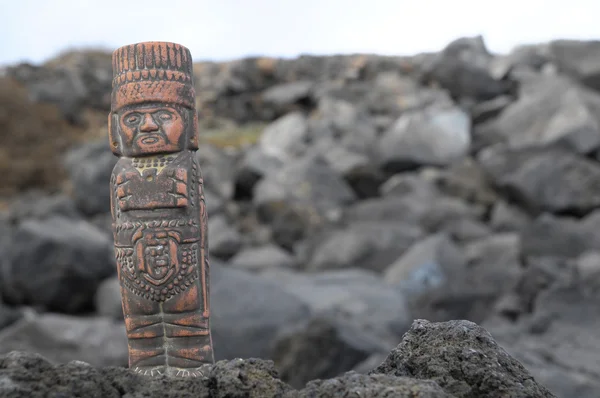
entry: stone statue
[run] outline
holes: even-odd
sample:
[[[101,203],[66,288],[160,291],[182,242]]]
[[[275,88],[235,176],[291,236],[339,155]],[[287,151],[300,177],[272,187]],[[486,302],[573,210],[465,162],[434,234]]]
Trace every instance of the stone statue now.
[[[207,232],[207,217],[201,172],[195,154],[198,147],[198,118],[195,106],[192,60],[189,50],[181,45],[165,42],[144,42],[119,48],[113,54],[113,82],[111,112],[109,116],[109,134],[111,150],[119,159],[113,170],[110,182],[114,242],[129,349],[129,365],[135,372],[147,375],[165,374],[178,377],[198,377],[203,364],[214,362],[209,316],[209,270]]]

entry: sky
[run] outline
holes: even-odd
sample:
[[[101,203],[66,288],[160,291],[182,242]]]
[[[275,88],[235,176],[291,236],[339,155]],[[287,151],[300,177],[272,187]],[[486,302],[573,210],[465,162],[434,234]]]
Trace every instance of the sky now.
[[[195,60],[227,60],[250,56],[293,57],[302,54],[326,54],[373,53],[391,55],[408,55],[439,50],[455,38],[482,35],[489,49],[496,53],[506,53],[517,45],[543,42],[559,38],[580,39],[600,39],[600,0],[511,0],[493,1],[471,0],[175,0],[0,0],[0,15],[4,16],[0,28],[0,66],[22,62],[40,63],[67,49],[80,48],[103,48],[111,51],[120,46],[143,41],[173,41],[188,47]]]

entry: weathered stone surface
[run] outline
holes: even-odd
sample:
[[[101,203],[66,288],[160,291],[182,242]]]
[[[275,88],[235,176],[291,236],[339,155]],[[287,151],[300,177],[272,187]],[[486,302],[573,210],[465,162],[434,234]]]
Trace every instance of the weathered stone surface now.
[[[600,108],[600,95],[590,90],[580,87],[567,78],[548,77],[535,79],[522,93],[518,100],[507,106],[499,116],[475,131],[476,147],[500,142],[507,143],[514,148],[521,148],[545,146],[553,144],[559,144],[583,154],[592,152],[600,146],[600,119],[597,115]]]
[[[55,363],[62,363],[74,360],[84,361],[96,366],[126,366],[128,361],[127,352],[127,342],[124,324],[107,317],[89,317],[85,318],[56,314],[38,314],[27,310],[23,318],[4,329],[0,333],[0,354],[5,354],[15,350],[39,354]]]
[[[271,243],[256,247],[251,247],[241,250],[230,260],[229,264],[233,267],[250,271],[262,271],[277,267],[286,268],[292,268],[296,266],[297,262],[295,258],[291,254],[275,244]]]
[[[410,297],[415,298],[433,290],[439,289],[451,284],[459,278],[466,270],[466,259],[460,249],[444,234],[437,234],[426,238],[416,243],[402,256],[385,270],[384,279],[387,283],[398,288]]]
[[[533,222],[522,229],[521,234],[521,248],[523,256],[551,256],[567,258],[575,258],[587,251],[600,248],[600,236],[597,231],[599,222],[596,211],[587,217],[582,221],[569,217],[558,217],[548,214],[543,214],[536,218]]]
[[[309,155],[288,163],[276,173],[266,177],[255,186],[253,202],[257,208],[262,220],[268,223],[272,226],[275,238],[278,244],[289,248],[304,236],[307,230],[339,216],[341,209],[356,200],[356,196],[351,187],[336,173],[331,169],[321,156]]]
[[[94,303],[96,310],[99,315],[118,320],[123,320],[123,312],[121,298],[121,288],[119,280],[116,276],[113,276],[104,280],[99,286],[94,297]]]
[[[436,381],[447,393],[460,397],[479,396],[500,397],[504,396],[525,397],[554,397],[552,393],[536,382],[529,372],[515,359],[499,346],[485,329],[471,322],[465,321],[452,321],[441,323],[433,323],[423,320],[416,320],[399,345],[391,352],[386,361],[372,371],[371,374],[384,374]]]
[[[267,280],[243,270],[234,269],[212,262],[211,271],[211,281],[212,331],[216,358],[225,359],[257,357],[269,358],[273,340],[277,334],[289,324],[293,324],[307,318],[310,313],[308,305],[299,297],[291,293],[283,286],[275,282]]]
[[[430,65],[426,67],[423,80],[436,82],[449,91],[455,97],[482,100],[490,99],[508,92],[512,86],[508,82],[494,79],[487,68],[492,58],[481,36],[460,38],[449,43],[440,53],[435,55]]]
[[[210,235],[209,246],[210,252],[217,257],[224,259],[228,259],[235,255],[241,248],[243,243],[240,234],[235,227],[229,224],[225,215],[218,214],[210,217],[208,224],[208,230]]]
[[[535,211],[545,211],[557,213],[568,213],[582,215],[590,212],[600,205],[600,165],[567,150],[559,148],[537,148],[517,149],[498,146],[484,150],[479,156],[479,160],[494,184],[503,191],[512,199]]]
[[[379,158],[383,168],[392,171],[401,171],[423,165],[432,165],[437,166],[446,165],[461,158],[468,153],[470,142],[470,120],[467,114],[458,107],[441,109],[431,108],[421,111],[408,112],[402,115],[389,130],[385,132],[378,144]]]
[[[385,353],[389,352],[389,347],[368,330],[353,323],[344,320],[340,317],[317,317],[282,333],[275,341],[273,351],[273,358],[281,374],[281,378],[295,388],[301,388],[308,382],[315,379],[323,379],[338,376],[367,358],[374,353]]]
[[[204,181],[205,187],[219,196],[224,199],[231,199],[235,192],[236,160],[234,156],[213,145],[202,144],[196,153]]]
[[[592,251],[580,256],[575,265],[575,269],[565,270],[552,276],[546,273],[539,266],[530,274],[529,283],[538,280],[538,294],[533,298],[534,304],[529,309],[529,313],[521,317],[517,323],[510,323],[494,321],[490,322],[488,327],[501,344],[528,368],[534,376],[559,396],[594,397],[600,387],[597,362],[599,342],[595,331],[597,327],[598,299],[600,291],[600,284],[598,255]],[[545,266],[553,265],[546,261]],[[541,280],[540,276],[545,277],[545,281]],[[538,278],[533,279],[536,273]]]
[[[300,391],[297,396],[302,398],[315,397],[332,397],[343,396],[346,394],[352,394],[360,396],[378,398],[390,397],[439,398],[448,398],[453,396],[446,393],[437,383],[430,381],[401,377],[393,377],[378,374],[374,375],[362,375],[354,372],[350,372],[335,379],[313,381],[307,384],[306,388]]]
[[[8,213],[8,217],[11,222],[17,223],[23,220],[32,218],[37,219],[42,219],[54,216],[62,216],[73,219],[82,217],[73,199],[65,194],[48,195],[38,189],[21,196],[19,201],[13,203],[10,208]]]
[[[287,392],[291,392],[291,388],[276,378],[277,374],[271,362],[252,359],[246,360],[221,361],[213,365],[207,365],[204,378],[175,379],[164,376],[147,377],[136,374],[126,369],[114,367],[96,368],[84,362],[74,361],[65,364],[53,365],[40,355],[14,351],[0,358],[0,373],[3,381],[0,386],[0,392],[3,396],[16,397],[78,396],[115,398],[126,396],[134,398],[151,397],[177,398],[214,397],[224,398],[233,396],[262,398],[283,396]]]
[[[341,314],[376,333],[381,339],[393,342],[406,331],[412,318],[403,295],[394,288],[386,285],[375,273],[359,269],[345,269],[347,270],[329,271],[308,275],[282,270],[265,273],[264,277],[274,282],[284,290],[294,296],[309,307],[312,315],[320,315]]]
[[[87,215],[92,215],[100,213],[108,213],[110,210],[110,190],[106,188],[106,181],[110,181],[111,172],[117,160],[110,150],[108,140],[104,139],[82,145],[71,150],[67,155],[65,159],[66,167],[73,185],[73,196],[79,210]]]
[[[300,80],[291,82],[279,84],[269,88],[262,93],[262,100],[269,106],[273,107],[276,115],[280,115],[294,110],[301,107],[303,105],[312,101],[312,93],[315,82],[308,80]]]
[[[472,397],[476,396],[553,397],[551,393],[535,381],[522,365],[501,349],[484,329],[470,322],[458,321],[436,324],[418,320],[404,337],[403,342],[389,354],[385,361],[368,375],[349,372],[331,379],[310,381],[303,389],[295,390],[281,380],[272,362],[256,359],[237,359],[204,365],[201,369],[203,377],[184,379],[169,378],[163,375],[142,376],[122,367],[98,367],[80,360],[72,360],[67,363],[53,364],[41,355],[14,350],[0,357],[0,395],[11,397],[82,396],[122,397],[247,397],[274,398],[325,397],[357,395],[368,397]]]
[[[586,85],[596,90],[600,90],[600,41],[596,40],[585,41],[571,40],[557,40],[552,42],[548,46],[549,54],[560,70],[565,73],[577,79]]]
[[[386,223],[380,222],[356,222],[334,231],[327,233],[325,237],[320,237],[306,269],[313,271],[320,270],[345,268],[350,265],[375,271],[382,271],[406,251],[416,240],[425,234],[420,227],[409,225],[401,225],[391,222]]]
[[[284,162],[294,156],[302,154],[306,147],[308,125],[305,116],[300,112],[294,112],[283,116],[266,127],[260,139],[259,143],[260,147],[265,154],[276,158]]]
[[[13,304],[31,305],[50,310],[71,313],[92,309],[94,294],[102,280],[116,273],[112,248],[108,236],[84,220],[72,220],[57,216],[42,220],[28,220],[20,224],[15,230],[10,247],[6,249],[6,259],[2,263],[0,282],[2,287],[2,293],[6,301]]]

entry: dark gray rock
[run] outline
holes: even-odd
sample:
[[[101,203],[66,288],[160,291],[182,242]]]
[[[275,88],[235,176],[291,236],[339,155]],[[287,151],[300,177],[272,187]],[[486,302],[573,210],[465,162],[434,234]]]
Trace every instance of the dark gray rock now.
[[[497,80],[491,75],[488,68],[492,57],[487,49],[481,36],[460,38],[450,43],[440,53],[435,55],[431,63],[426,66],[422,80],[426,82],[436,82],[451,93],[454,98],[466,98],[476,100],[483,100],[490,99],[509,92],[512,86],[509,82]]]
[[[241,248],[243,244],[241,236],[237,229],[229,224],[225,215],[221,214],[218,214],[210,217],[208,223],[209,245],[210,253],[217,257],[227,260],[236,254]]]
[[[92,307],[94,294],[101,281],[115,273],[116,269],[112,244],[107,236],[89,223],[81,220],[72,220],[57,216],[43,220],[29,220],[22,223],[17,227],[1,271],[2,294],[7,303],[33,305],[50,310],[69,313],[88,310]]]
[[[267,271],[272,268],[293,268],[297,265],[297,261],[291,254],[275,244],[269,243],[261,246],[244,248],[240,251],[227,263],[233,267],[250,271]]]
[[[379,186],[384,182],[384,174],[368,156],[347,149],[340,145],[335,145],[322,151],[322,155],[334,171],[343,177],[352,188],[359,198],[363,198],[374,197],[378,195]]]
[[[213,145],[204,142],[200,147],[196,154],[200,167],[205,186],[209,190],[213,192],[223,199],[229,200],[233,198],[235,191],[236,159],[233,155]]]
[[[518,203],[533,211],[546,211],[556,213],[567,213],[581,215],[588,213],[600,205],[600,167],[597,163],[577,155],[565,149],[557,148],[544,149],[540,148],[514,149],[501,146],[495,146],[484,151],[479,155],[479,160],[493,183]]]
[[[42,191],[33,191],[21,196],[16,201],[11,204],[8,217],[11,222],[16,223],[29,218],[41,219],[51,217],[56,215],[74,219],[82,218],[73,199],[65,194],[48,195]]]
[[[255,145],[245,151],[238,165],[237,173],[235,179],[236,195],[236,199],[252,199],[254,186],[264,177],[267,175],[276,173],[283,165],[283,161],[276,157],[267,155],[259,145]]]
[[[339,229],[326,233],[324,237],[319,236],[317,245],[314,250],[310,260],[306,267],[312,271],[353,267],[358,267],[380,272],[406,251],[415,241],[423,236],[423,230],[417,226],[400,224],[392,222],[356,222]]]
[[[293,112],[287,114],[276,120],[267,126],[261,136],[259,142],[260,147],[265,154],[285,162],[291,158],[302,154],[306,149],[308,125],[306,118],[301,112]]]
[[[449,398],[453,396],[448,394],[436,383],[431,381],[415,379],[404,377],[392,377],[385,375],[378,374],[374,375],[365,375],[354,372],[349,372],[335,379],[323,380],[316,380],[307,384],[306,388],[299,392],[298,397],[306,398],[311,397],[336,397],[343,396],[352,392],[352,394],[363,397],[381,398],[390,397],[439,398]]]
[[[73,186],[73,196],[79,210],[86,215],[92,215],[102,213],[108,213],[110,210],[110,191],[108,183],[114,166],[117,161],[117,157],[112,154],[109,145],[108,140],[100,140],[93,142],[84,144],[69,151],[66,157],[65,164]]]
[[[128,350],[124,323],[105,317],[76,317],[57,314],[38,314],[28,311],[23,318],[4,329],[0,333],[0,354],[6,354],[14,350],[38,353],[54,363],[62,363],[74,360],[80,360],[96,366],[127,366],[128,360]]]
[[[548,47],[548,51],[553,60],[561,71],[575,78],[584,84],[596,90],[600,90],[600,41],[596,40],[583,41],[573,40],[557,40],[549,43]]]
[[[498,195],[488,179],[484,170],[480,164],[470,157],[465,157],[459,161],[455,162],[445,169],[430,171],[431,179],[434,180],[439,191],[448,196],[458,198],[470,204],[474,204],[484,206],[491,206],[499,199]]]
[[[503,200],[499,200],[493,205],[490,216],[490,226],[495,230],[499,232],[515,231],[519,231],[531,222],[531,218],[528,214],[518,207],[510,204]]]
[[[430,291],[440,289],[453,283],[466,271],[466,259],[460,249],[444,234],[435,234],[413,244],[404,255],[400,257],[385,270],[384,278],[385,282],[399,289],[412,299],[426,294]]]
[[[424,165],[440,166],[449,164],[468,154],[471,140],[470,135],[470,117],[463,111],[456,107],[431,107],[423,110],[407,112],[398,118],[391,128],[384,133],[378,143],[378,158],[382,167],[389,171],[398,172]]]
[[[420,173],[408,172],[395,174],[383,183],[380,188],[380,194],[383,196],[413,196],[422,199],[428,200],[440,194],[439,190],[436,184],[436,179],[425,171]]]
[[[366,359],[355,366],[352,371],[362,374],[367,374],[382,363],[384,362],[387,357],[387,354],[376,353],[371,355]]]
[[[521,230],[521,244],[523,256],[535,257],[538,256],[550,256],[566,258],[575,258],[587,251],[595,249],[600,249],[600,236],[597,231],[598,223],[593,213],[582,221],[568,217],[558,217],[548,214],[542,214]]]
[[[516,101],[510,105],[496,118],[475,130],[474,139],[477,148],[496,143],[506,143],[515,148],[538,147],[545,147],[552,144],[559,144],[583,154],[592,152],[600,146],[600,119],[597,115],[600,108],[600,95],[590,90],[580,87],[567,78],[553,76],[533,80]]]
[[[322,131],[311,129],[310,136],[313,142],[327,138],[332,138],[340,145],[356,153],[369,155],[373,154],[377,140],[376,128],[368,114],[362,107],[355,105],[355,101],[350,101],[346,99],[335,98],[328,95],[322,97],[319,101],[317,112],[315,118],[322,123],[321,126],[329,134],[323,134]]]
[[[412,318],[407,307],[406,301],[403,295],[395,289],[385,284],[377,274],[359,269],[345,269],[347,270],[328,271],[310,275],[281,270],[264,273],[263,277],[269,279],[307,305],[310,309],[313,316],[324,315],[340,314],[366,328],[371,330],[384,341],[389,341],[394,345],[400,335],[406,331]]]
[[[560,397],[595,397],[600,386],[599,380],[600,370],[597,359],[598,355],[598,337],[594,331],[598,328],[598,299],[600,291],[600,274],[593,271],[600,267],[597,254],[590,252],[579,258],[576,273],[557,275],[545,284],[550,286],[540,291],[534,299],[533,313],[518,319],[518,323],[489,322],[489,328],[500,343],[529,369],[534,376]]]
[[[447,393],[457,397],[473,397],[477,396],[498,397],[508,396],[515,397],[554,397],[553,394],[535,380],[525,367],[499,346],[485,329],[471,322],[465,321],[452,321],[441,323],[433,323],[423,320],[416,320],[409,331],[405,334],[401,343],[390,354],[385,362],[371,372],[372,375],[381,374],[415,378],[434,381]]]
[[[272,341],[283,328],[307,318],[310,313],[309,308],[301,299],[288,292],[286,288],[245,271],[224,267],[213,261],[211,265],[211,321],[216,358],[225,359],[256,357],[269,358],[271,354]]]
[[[364,99],[365,107],[374,115],[390,117],[392,120],[398,118],[403,112],[421,109],[434,105],[450,105],[452,101],[446,91],[438,88],[429,87],[425,87],[419,84],[416,80],[397,71],[386,71],[380,73],[374,78],[373,82]]]
[[[262,93],[262,99],[265,105],[274,109],[276,115],[278,116],[301,108],[312,103],[312,93],[315,82],[308,80],[300,80],[286,83],[278,84],[269,88]]]
[[[34,102],[54,103],[60,110],[64,118],[73,123],[82,123],[82,117],[81,113],[88,93],[81,75],[70,69],[63,67],[54,68],[43,66],[36,66],[28,64],[20,64],[13,67],[9,67],[7,71],[9,76],[26,86],[29,93],[30,99]]]
[[[367,330],[339,317],[317,317],[285,331],[274,341],[273,358],[281,374],[281,378],[295,388],[302,388],[308,382],[314,379],[322,379],[334,377],[352,369],[356,365],[374,353],[387,353],[390,348]]]
[[[428,198],[417,195],[391,195],[381,198],[374,198],[361,201],[345,209],[343,215],[343,220],[349,223],[356,222],[395,222],[403,225],[407,224],[418,225],[431,232],[436,232],[442,230],[448,224],[458,220],[467,218],[474,219],[480,218],[482,214],[481,208],[470,205],[459,199],[441,195],[433,198]]]
[[[320,225],[338,216],[342,208],[356,200],[356,196],[351,187],[336,173],[331,169],[323,158],[317,155],[310,155],[288,163],[276,173],[268,176],[259,182],[254,188],[254,197],[253,202],[259,213],[261,220],[271,225],[277,243],[286,248],[291,248],[296,241],[300,240],[310,228]]]
[[[507,54],[500,55],[493,58],[490,63],[490,71],[492,76],[497,79],[512,79],[519,80],[518,77],[527,72],[540,72],[551,63],[550,55],[547,50],[546,45],[532,44],[519,45],[512,50]]]
[[[121,285],[117,276],[105,279],[99,286],[94,297],[94,303],[97,313],[102,316],[117,320],[124,320],[121,297]]]
[[[501,95],[492,99],[474,104],[470,109],[471,118],[474,125],[483,123],[499,116],[505,109],[508,106],[515,100],[511,95]]]
[[[499,305],[498,300],[516,287],[521,278],[523,271],[520,256],[521,256],[520,237],[517,233],[504,233],[490,236],[468,243],[464,250],[468,266],[468,270],[464,278],[465,291],[478,292],[484,299],[473,302],[465,318],[475,321],[480,322],[487,318],[495,305]],[[503,304],[502,312],[509,313],[514,309]]]
[[[3,381],[0,386],[0,394],[9,397],[24,397],[39,398],[51,396],[56,397],[68,397],[75,396],[117,398],[125,396],[133,398],[151,397],[178,398],[217,397],[221,398],[237,396],[258,398],[283,397],[285,392],[291,392],[291,388],[277,378],[277,374],[272,362],[253,359],[245,360],[222,361],[205,369],[205,378],[178,379],[161,376],[150,378],[136,374],[124,368],[113,367],[97,368],[80,361],[74,361],[64,364],[55,365],[50,363],[41,355],[15,351],[0,358],[0,374]]]
[[[440,324],[420,320],[415,322],[398,347],[392,351],[385,361],[369,375],[350,372],[332,379],[310,381],[303,390],[295,390],[280,380],[272,362],[256,359],[223,361],[202,366],[203,377],[188,379],[177,379],[159,375],[150,379],[120,367],[95,367],[79,360],[57,365],[51,363],[39,354],[15,351],[0,357],[0,392],[3,396],[16,397],[74,396],[131,397],[184,397],[242,397],[269,398],[330,397],[357,395],[368,397],[472,397],[477,396],[554,397],[548,390],[537,384],[525,368],[498,346],[485,330],[470,322],[456,321]]]
[[[443,227],[439,229],[439,232],[445,233],[455,241],[461,243],[472,241],[488,236],[493,233],[490,228],[484,223],[475,219],[465,218],[458,218],[445,223]]]
[[[207,189],[204,189],[204,194],[207,214],[211,217],[212,216],[220,213],[224,210],[225,204],[224,202],[218,195]]]

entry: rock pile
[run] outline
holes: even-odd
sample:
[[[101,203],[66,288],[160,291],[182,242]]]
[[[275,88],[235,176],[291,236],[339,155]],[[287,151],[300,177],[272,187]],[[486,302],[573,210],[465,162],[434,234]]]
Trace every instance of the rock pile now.
[[[204,174],[209,217],[214,342],[217,359],[258,358],[274,360],[274,365],[254,361],[221,362],[197,388],[198,394],[215,396],[218,383],[239,383],[241,390],[259,374],[271,379],[263,385],[276,395],[326,396],[350,387],[369,394],[422,389],[424,396],[495,396],[492,390],[506,388],[504,396],[548,396],[509,355],[493,352],[490,338],[472,340],[478,354],[457,343],[457,336],[478,330],[473,324],[416,324],[402,341],[414,318],[439,322],[462,319],[482,324],[506,350],[530,369],[535,379],[561,397],[595,397],[600,389],[600,353],[595,316],[600,310],[600,42],[558,41],[541,45],[521,47],[506,55],[489,54],[481,37],[457,39],[440,52],[409,57],[358,56],[302,57],[291,60],[250,58],[228,63],[196,63],[195,72],[203,141],[198,157]],[[71,147],[62,164],[73,189],[34,191],[13,196],[0,221],[0,290],[4,305],[0,311],[0,352],[20,350],[39,353],[51,361],[83,360],[96,367],[126,365],[125,339],[111,242],[108,177],[115,161],[105,137]],[[57,104],[68,123],[87,123],[72,116],[105,114],[110,66],[100,54],[67,55],[43,66],[18,65],[7,68],[6,76],[27,89],[33,101]],[[114,370],[101,370],[74,364],[53,367],[42,360],[28,357],[22,361],[51,372],[83,372],[96,381],[108,374],[128,380],[107,386],[122,395],[138,382]],[[265,126],[249,145],[209,140],[218,129],[248,133],[247,126]],[[434,341],[440,332],[450,334],[451,347],[441,347]],[[3,368],[13,369],[21,360],[12,353]],[[442,363],[462,359],[463,368]],[[510,370],[503,379],[497,366]],[[273,365],[284,381],[274,378]]]
[[[204,377],[183,380],[169,379],[162,376],[144,377],[122,368],[109,367],[99,368],[82,361],[72,361],[66,364],[52,364],[40,355],[15,351],[0,357],[0,393],[5,397],[45,397],[50,396],[73,397],[77,396],[182,398],[189,397],[246,397],[267,398],[334,397],[354,395],[364,397],[415,397],[419,398],[466,397],[555,397],[547,389],[537,384],[525,368],[498,346],[486,330],[469,321],[456,321],[436,324],[421,320],[416,320],[401,342],[382,363],[367,375],[351,371],[332,379],[311,381],[305,388],[297,390],[280,380],[272,362],[259,359],[238,359],[218,362],[214,365],[206,365],[203,370]]]

